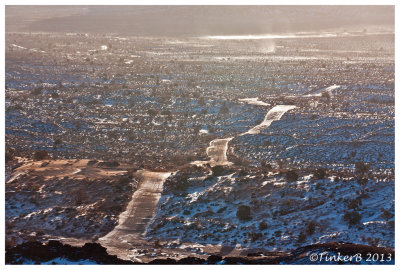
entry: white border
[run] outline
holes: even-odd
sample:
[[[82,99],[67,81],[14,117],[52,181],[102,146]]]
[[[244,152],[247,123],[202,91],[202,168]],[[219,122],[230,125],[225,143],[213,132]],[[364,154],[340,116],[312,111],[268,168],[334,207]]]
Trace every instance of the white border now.
[[[396,5],[396,1],[392,0],[383,0],[379,1],[375,0],[327,0],[323,1],[313,0],[303,0],[299,1],[289,0],[213,0],[215,1],[207,0],[166,0],[135,0],[131,1],[127,0],[117,0],[113,1],[99,0],[58,0],[54,1],[46,0],[5,0],[5,5]]]
[[[396,30],[395,43],[396,52],[399,51],[399,46],[400,40],[397,29],[399,29],[399,4],[391,0],[366,0],[362,1],[346,0],[325,1],[307,0],[298,1],[288,0],[273,1],[251,0],[244,1],[242,0],[212,0],[195,1],[173,0],[162,1],[160,0],[137,1],[119,0],[110,1],[98,0],[57,0],[57,2],[47,0],[43,1],[15,0],[5,0],[1,7],[1,14],[2,18],[1,23],[1,50],[2,54],[1,73],[1,81],[2,85],[1,90],[1,129],[1,159],[3,172],[1,177],[2,181],[0,194],[1,202],[0,220],[1,224],[1,230],[0,234],[2,239],[0,255],[0,264],[4,266],[4,255],[5,243],[4,239],[5,227],[5,199],[4,194],[5,190],[4,181],[4,170],[5,116],[4,112],[5,92],[4,88],[5,84],[5,5],[395,5],[396,14],[395,19],[395,28]],[[289,266],[262,265],[252,266],[247,265],[244,267],[250,267],[254,269],[282,269],[286,268],[295,269],[306,269],[311,268],[318,269],[325,268],[337,270],[338,266],[297,265]],[[395,92],[396,115],[395,120],[395,174],[397,179],[399,162],[397,157],[399,153],[400,147],[397,141],[400,121],[398,113],[398,104],[400,104],[400,96]],[[151,266],[147,265],[119,266],[85,266],[92,269],[128,269],[145,267],[147,269],[157,267],[156,265]],[[400,218],[396,211],[395,221],[396,219],[395,250],[399,247],[400,236],[397,234]],[[163,265],[159,267],[170,269],[190,267],[192,269],[203,267],[200,265],[193,265],[189,266],[183,265]],[[351,265],[346,267],[353,269],[375,268],[380,266],[359,266]],[[400,257],[394,266],[381,266],[387,269],[397,269],[400,265]],[[396,210],[399,209],[400,199],[398,192],[395,192]],[[61,269],[76,269],[76,266],[55,266]],[[398,83],[399,73],[398,69],[395,70],[395,86]],[[241,266],[204,266],[213,268],[217,267],[228,268]],[[20,269],[21,266],[12,266],[7,265],[5,268],[16,268]],[[22,266],[36,269],[44,266]],[[395,55],[396,64],[398,61],[398,54]],[[398,191],[397,184],[394,191]]]

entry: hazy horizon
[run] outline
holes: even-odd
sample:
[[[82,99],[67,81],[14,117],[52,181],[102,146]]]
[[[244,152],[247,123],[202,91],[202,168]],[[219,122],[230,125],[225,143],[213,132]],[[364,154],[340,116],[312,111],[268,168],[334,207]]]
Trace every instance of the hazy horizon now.
[[[325,31],[355,31],[383,29],[394,30],[394,6],[6,6],[6,32],[45,32],[110,33],[139,36],[192,36],[215,35],[251,35],[285,33]]]

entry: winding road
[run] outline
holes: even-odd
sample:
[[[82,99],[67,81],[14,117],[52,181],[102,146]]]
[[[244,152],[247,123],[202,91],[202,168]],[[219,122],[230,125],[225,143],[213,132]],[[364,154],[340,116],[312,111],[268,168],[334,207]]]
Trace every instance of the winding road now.
[[[233,163],[228,161],[227,157],[228,143],[235,137],[230,137],[223,139],[216,139],[210,142],[210,146],[207,148],[206,152],[211,161],[196,161],[191,164],[204,164],[208,163],[212,166],[220,165],[224,165],[228,166]],[[297,107],[293,105],[277,105],[268,111],[262,123],[250,129],[246,132],[238,135],[241,136],[248,134],[257,134],[261,132],[261,130],[268,128],[273,122],[278,120],[288,111]],[[242,99],[250,104],[254,104],[254,99]],[[258,101],[257,105],[267,106],[269,104]]]
[[[248,131],[240,135],[251,134],[256,134],[260,133],[262,129],[268,128],[272,123],[273,122],[278,120],[288,111],[295,108],[297,106],[291,105],[278,105],[274,107],[266,114],[264,121],[260,124],[252,128]]]
[[[148,225],[155,214],[158,202],[161,196],[164,182],[172,173],[170,172],[155,172],[144,170],[136,172],[138,176],[143,178],[140,185],[133,195],[131,200],[128,205],[126,211],[120,214],[118,225],[109,233],[97,241],[105,247],[110,254],[115,255],[123,259],[142,261],[142,259],[149,259],[144,253],[140,254],[141,251],[154,249],[153,244],[147,241],[144,237]],[[206,150],[207,156],[211,159],[208,161],[197,161],[191,163],[193,164],[210,164],[211,166],[222,165],[230,165],[233,163],[228,161],[227,157],[228,143],[235,137],[211,140],[209,147]],[[292,105],[277,105],[270,110],[266,115],[264,121],[260,124],[252,128],[248,131],[239,135],[254,134],[260,133],[261,130],[270,126],[272,122],[280,119],[284,113],[296,107]],[[224,251],[224,247],[212,247],[220,254],[225,253],[238,252],[232,248],[228,251]],[[266,106],[267,104],[255,99],[244,99],[243,101],[258,105]],[[186,251],[178,251],[182,255]]]

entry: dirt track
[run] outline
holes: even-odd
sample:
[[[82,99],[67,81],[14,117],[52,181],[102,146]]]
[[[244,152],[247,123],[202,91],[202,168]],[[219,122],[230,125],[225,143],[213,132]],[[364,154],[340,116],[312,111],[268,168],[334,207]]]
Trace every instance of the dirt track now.
[[[227,156],[226,154],[228,147],[228,143],[234,138],[232,137],[233,138],[217,139],[210,142],[210,146],[207,149],[207,154],[210,158],[210,162],[209,162],[211,166],[222,165],[231,165],[232,163],[227,160]]]
[[[156,208],[163,189],[164,180],[172,173],[159,172],[141,171],[137,173],[143,179],[138,189],[134,193],[131,200],[128,205],[126,211],[120,215],[118,225],[114,228],[115,229],[97,241],[105,247],[106,247],[110,254],[117,255],[121,258],[129,259],[128,254],[131,248],[141,246],[139,247],[151,246],[151,244],[144,240],[143,235],[149,222],[155,214]]]

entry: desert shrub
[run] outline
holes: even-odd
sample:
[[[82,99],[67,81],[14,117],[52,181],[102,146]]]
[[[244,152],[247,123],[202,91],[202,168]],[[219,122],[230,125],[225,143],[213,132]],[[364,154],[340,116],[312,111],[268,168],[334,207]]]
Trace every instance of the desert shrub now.
[[[62,140],[59,138],[58,138],[54,140],[54,145],[57,146],[61,144],[62,144]]]
[[[306,235],[304,232],[300,232],[297,239],[298,242],[301,243],[305,241],[307,236]]]
[[[370,167],[366,164],[362,162],[356,162],[355,165],[356,173],[360,174],[364,174],[368,172],[369,168]]]
[[[117,212],[122,212],[123,209],[121,205],[117,204],[119,205],[112,205],[108,207],[108,211],[115,213],[115,212],[119,213]]]
[[[226,205],[225,207],[221,207],[218,211],[217,209],[217,213],[221,213],[225,212],[226,208],[227,209]]]
[[[249,206],[245,205],[240,205],[237,210],[236,215],[237,216],[239,220],[243,221],[247,221],[252,219],[251,215],[251,211]]]
[[[291,182],[296,181],[297,181],[298,177],[298,174],[293,170],[288,171],[286,172],[286,176],[287,180]]]
[[[253,232],[249,234],[250,237],[250,241],[253,242],[261,238],[262,237],[262,233],[257,232]]]
[[[348,206],[349,209],[357,210],[362,203],[360,198],[355,198],[357,199],[350,200],[350,201],[347,206]]]
[[[39,230],[35,233],[37,234],[35,235],[39,237],[44,235],[45,233],[41,230]]]
[[[87,164],[87,166],[92,166],[98,162],[97,160],[90,160]]]
[[[186,190],[188,186],[188,178],[184,176],[180,176],[182,177],[178,177],[176,182],[175,183],[175,187],[174,185],[175,190],[183,191],[187,191]]]
[[[75,205],[81,205],[87,202],[89,198],[87,194],[86,193],[85,189],[82,186],[81,188],[77,188],[74,193],[75,195]]]
[[[263,145],[265,147],[271,146],[273,144],[269,141],[265,141]]]
[[[98,167],[118,167],[120,165],[119,162],[115,161],[103,161],[105,162],[100,162],[98,163]]]
[[[259,223],[259,230],[264,230],[268,228],[268,226],[265,221],[263,221]]]
[[[161,110],[161,115],[171,115],[171,112],[168,110],[163,110],[162,112]]]
[[[208,176],[204,179],[205,183],[206,181],[210,181],[216,179],[212,176]]]
[[[11,148],[7,148],[5,152],[5,161],[7,162],[13,160],[15,155],[15,150]]]
[[[8,248],[16,246],[18,243],[17,239],[14,237],[7,237],[5,240],[5,247]]]
[[[44,162],[39,166],[41,167],[45,167],[49,165],[51,163],[49,162]]]
[[[36,160],[40,160],[49,159],[49,155],[46,151],[42,150],[39,150],[35,152],[33,158]]]
[[[271,164],[264,162],[266,161],[261,161],[261,163],[260,161],[261,167],[264,172],[268,172],[272,170],[272,168]]]
[[[34,95],[38,95],[42,94],[43,87],[42,89],[42,87],[38,87],[34,89],[30,92]]]
[[[351,211],[346,211],[343,217],[343,218],[348,224],[350,226],[358,225],[359,224],[361,220],[361,216],[358,212],[354,211],[350,212]]]
[[[329,92],[327,91],[325,91],[321,93],[321,97],[325,98],[327,102],[329,102],[331,97],[330,96]]]
[[[324,179],[326,176],[326,169],[322,168],[318,168],[318,169],[314,171],[314,177],[317,179]]]
[[[381,217],[383,218],[387,221],[393,217],[394,215],[393,213],[386,209],[382,208],[381,209],[382,212]]]
[[[174,176],[167,179],[165,183],[166,188],[174,193],[181,193],[186,192],[187,189],[189,185],[188,178],[187,174],[181,172]]]
[[[368,179],[366,178],[359,178],[356,180],[359,185],[363,187],[365,187],[368,183]]]
[[[315,221],[312,221],[310,222],[306,225],[305,232],[307,235],[311,235],[314,234],[317,224]]]
[[[388,221],[388,226],[389,224],[390,229],[394,229],[395,223],[393,219],[392,221]]]
[[[323,184],[320,182],[319,182],[315,185],[315,189],[317,189],[318,190],[323,188]]]
[[[124,176],[120,178],[116,181],[115,186],[117,190],[117,191],[121,192],[122,191],[127,187],[128,187],[130,182],[130,178],[128,176]]]
[[[157,111],[153,109],[149,109],[148,112],[149,116],[152,117],[156,116],[158,112]]]
[[[213,177],[214,176],[218,176],[222,175],[222,174],[224,171],[225,170],[223,166],[222,165],[218,165],[216,166],[215,166],[211,168],[212,172]]]
[[[375,246],[375,247],[379,245],[380,241],[380,240],[379,238],[375,238],[369,237],[368,236],[367,241],[370,246]]]
[[[242,177],[247,175],[248,173],[248,171],[244,169],[241,169],[238,174],[239,177]]]

